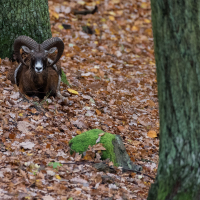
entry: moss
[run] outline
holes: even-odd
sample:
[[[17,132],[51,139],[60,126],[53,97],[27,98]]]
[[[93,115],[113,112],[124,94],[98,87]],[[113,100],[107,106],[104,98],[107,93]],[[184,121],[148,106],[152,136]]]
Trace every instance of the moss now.
[[[72,152],[73,151],[78,152],[81,154],[86,151],[87,151],[89,145],[93,146],[94,145],[96,144],[96,140],[97,140],[99,136],[98,135],[104,131],[97,129],[93,129],[88,131],[87,131],[77,136],[70,140],[69,144],[70,144]],[[116,160],[116,158],[114,152],[114,147],[112,143],[113,139],[115,139],[115,135],[105,132],[104,136],[102,136],[100,141],[106,149],[105,151],[102,151],[102,157],[101,155],[102,160],[104,160],[108,158],[115,164],[113,165],[117,165]]]

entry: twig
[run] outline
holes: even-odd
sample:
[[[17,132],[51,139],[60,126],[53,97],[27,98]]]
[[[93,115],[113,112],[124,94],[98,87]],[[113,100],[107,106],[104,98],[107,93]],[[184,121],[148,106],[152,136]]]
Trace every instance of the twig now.
[[[47,99],[50,95],[51,94],[51,90],[39,104],[42,106],[42,105]]]
[[[104,53],[107,55],[111,55],[110,56],[118,58],[117,57],[117,56],[113,54],[108,53]]]
[[[151,176],[142,172],[136,170],[128,169],[122,167],[121,170],[122,168],[122,172],[135,172],[141,174],[150,178],[153,180],[156,180]],[[65,163],[61,163],[64,164],[74,164],[78,165],[85,164],[91,164],[102,163],[100,162],[92,162],[94,161],[90,162],[82,161],[77,161],[79,162],[75,162],[71,163],[73,162]],[[110,169],[114,169],[113,168],[106,164],[108,168],[109,167]]]
[[[30,101],[30,100],[26,98],[26,96],[20,92],[19,92],[23,96],[26,101],[28,101],[28,103],[33,103],[35,108],[39,111],[43,112],[44,115],[46,111],[45,110],[41,104],[33,101]],[[39,104],[39,105],[38,104]],[[42,110],[43,109],[43,110]],[[43,111],[44,110],[44,111]]]
[[[101,162],[87,161],[88,162],[84,161],[76,161],[78,162],[73,162],[61,163],[64,164],[74,164],[78,165],[85,164],[94,164],[99,163]]]
[[[134,172],[139,173],[145,176],[147,176],[153,180],[156,180],[151,176],[149,175],[139,171],[135,170],[128,169],[124,168],[121,169],[125,172]]]

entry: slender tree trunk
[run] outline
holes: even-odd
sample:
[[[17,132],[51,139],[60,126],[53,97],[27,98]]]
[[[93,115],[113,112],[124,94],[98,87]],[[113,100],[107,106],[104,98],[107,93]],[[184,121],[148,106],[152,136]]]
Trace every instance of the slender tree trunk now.
[[[48,0],[0,0],[0,58],[6,58],[4,57],[12,58],[12,49],[13,43],[16,37],[20,35],[24,35],[29,36],[35,40],[40,43],[45,40],[51,37],[51,31],[49,15],[48,6]]]
[[[160,122],[160,147],[158,172],[156,180],[149,192],[148,200],[200,200],[200,5],[199,1],[191,0],[151,0],[153,28],[154,38],[155,54],[157,69],[159,106]]]

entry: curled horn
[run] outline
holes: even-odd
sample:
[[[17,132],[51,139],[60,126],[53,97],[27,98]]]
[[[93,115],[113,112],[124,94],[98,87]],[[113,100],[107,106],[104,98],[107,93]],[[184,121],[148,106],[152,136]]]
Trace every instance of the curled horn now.
[[[44,49],[44,50],[48,50],[54,47],[57,47],[58,52],[56,57],[55,60],[48,66],[52,66],[59,60],[63,53],[64,49],[64,45],[63,41],[59,38],[57,37],[53,37],[55,38],[51,38],[46,40],[41,44]]]
[[[27,66],[27,65],[22,58],[20,52],[20,48],[23,46],[27,46],[29,49],[34,50],[38,48],[38,43],[34,40],[31,38],[27,36],[19,36],[19,37],[15,39],[14,44],[14,52],[16,56],[17,59],[22,63]]]

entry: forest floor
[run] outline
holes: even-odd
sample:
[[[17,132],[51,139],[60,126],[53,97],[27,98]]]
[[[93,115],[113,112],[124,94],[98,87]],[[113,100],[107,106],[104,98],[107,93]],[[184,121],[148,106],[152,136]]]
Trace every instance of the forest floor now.
[[[71,1],[58,0],[49,2],[50,17],[53,37],[61,37],[65,44],[65,49],[61,60],[63,69],[71,86],[61,83],[61,94],[69,99],[69,104],[58,99],[48,98],[41,102],[36,98],[21,97],[17,87],[7,80],[6,76],[13,63],[5,59],[0,61],[0,120],[1,124],[0,131],[0,199],[42,199],[46,200],[57,199],[102,199],[106,200],[123,199],[143,200],[147,198],[150,185],[155,181],[148,176],[155,177],[157,171],[159,142],[158,137],[159,127],[156,70],[154,57],[150,2],[149,0],[99,0],[93,1],[89,0]],[[93,167],[90,160],[81,163],[77,154],[70,155],[68,143],[72,137],[91,129],[98,129],[121,136],[127,151],[132,161],[143,167],[142,174],[132,172],[120,173],[108,173],[99,171]],[[92,14],[81,15],[76,11],[93,10]],[[98,11],[94,10],[97,5]],[[70,162],[75,164],[66,164]]]

